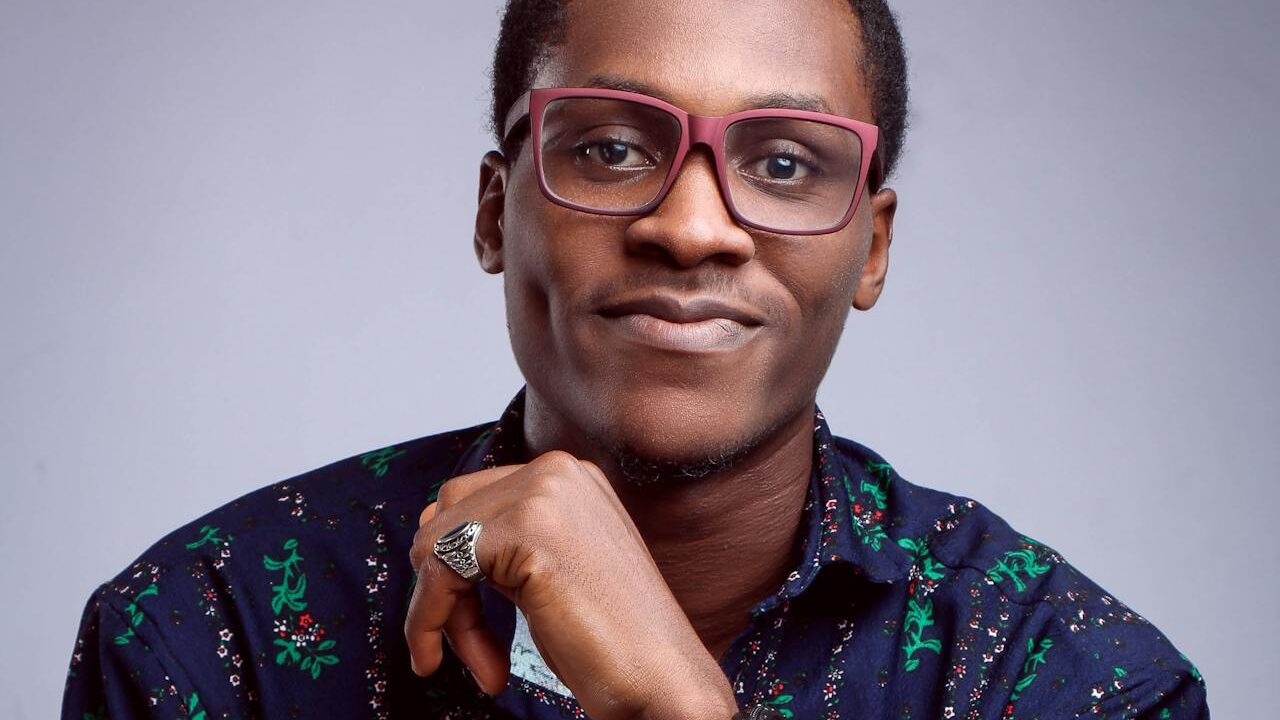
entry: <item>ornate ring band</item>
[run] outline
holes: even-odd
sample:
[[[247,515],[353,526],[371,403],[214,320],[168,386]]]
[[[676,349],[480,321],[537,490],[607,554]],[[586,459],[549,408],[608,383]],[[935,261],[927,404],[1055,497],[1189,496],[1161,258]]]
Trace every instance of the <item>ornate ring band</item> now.
[[[486,579],[479,567],[476,551],[478,541],[482,528],[481,522],[473,521],[466,521],[447,532],[436,541],[434,547],[434,554],[455,572],[467,581],[474,583],[482,582]]]

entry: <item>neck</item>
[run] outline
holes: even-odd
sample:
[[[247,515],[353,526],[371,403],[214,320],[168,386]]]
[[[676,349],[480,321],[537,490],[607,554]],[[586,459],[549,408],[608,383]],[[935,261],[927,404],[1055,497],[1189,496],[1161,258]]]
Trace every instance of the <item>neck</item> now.
[[[672,592],[710,652],[718,659],[748,622],[751,607],[780,587],[794,564],[813,457],[813,426],[812,403],[727,469],[701,479],[637,486],[623,480],[615,461],[573,439],[583,437],[551,419],[530,390],[526,396],[525,435],[532,456],[558,448],[597,464],[612,481],[613,487],[632,518]]]

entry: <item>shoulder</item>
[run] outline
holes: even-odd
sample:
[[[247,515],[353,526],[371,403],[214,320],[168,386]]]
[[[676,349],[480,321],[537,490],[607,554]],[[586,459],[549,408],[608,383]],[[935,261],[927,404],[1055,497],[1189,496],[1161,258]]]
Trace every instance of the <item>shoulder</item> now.
[[[394,626],[400,598],[406,597],[413,580],[407,559],[420,512],[487,434],[490,424],[430,436],[371,450],[254,491],[185,524],[156,542],[122,572],[97,589],[87,604],[72,660],[65,703],[72,708],[112,707],[113,684],[148,684],[155,703],[185,703],[187,711],[198,688],[200,705],[235,715],[260,700],[257,682],[270,670],[289,686],[314,695],[332,692],[336,703],[357,684],[363,692],[367,674],[386,666],[389,650],[366,635]],[[323,674],[328,682],[311,684]]]
[[[1006,667],[994,685],[1005,685],[1008,697],[1019,704],[1018,717],[1033,717],[1032,708],[1043,708],[1047,718],[1065,712],[1138,717],[1136,708],[1164,717],[1199,717],[1204,701],[1204,681],[1195,667],[1158,628],[1069,563],[1059,552],[1017,529],[977,500],[914,484],[901,477],[883,457],[861,444],[836,437],[844,461],[883,496],[887,515],[886,531],[890,539],[914,556],[909,593],[918,604],[936,610],[939,622],[947,613],[953,641],[962,655],[975,646],[986,648],[977,659],[979,666]]]
[[[884,497],[888,515],[886,527],[889,536],[899,541],[910,539],[948,569],[978,573],[988,591],[1012,602],[1027,606],[1042,604],[1055,609],[1067,625],[1072,615],[1078,615],[1077,601],[1088,597],[1119,616],[1135,622],[1144,622],[1072,565],[1056,550],[1015,528],[979,501],[913,483],[905,479],[879,454],[851,440],[836,438],[846,462],[859,469]]]
[[[153,544],[132,565],[103,587],[133,588],[140,575],[157,575],[195,557],[210,558],[213,569],[220,569],[218,557],[249,546],[269,547],[282,533],[314,537],[324,542],[341,541],[346,535],[340,529],[376,509],[383,515],[411,512],[415,527],[418,512],[434,498],[440,486],[450,478],[464,453],[482,439],[491,424],[487,424],[423,437],[367,451],[255,490],[182,525]]]

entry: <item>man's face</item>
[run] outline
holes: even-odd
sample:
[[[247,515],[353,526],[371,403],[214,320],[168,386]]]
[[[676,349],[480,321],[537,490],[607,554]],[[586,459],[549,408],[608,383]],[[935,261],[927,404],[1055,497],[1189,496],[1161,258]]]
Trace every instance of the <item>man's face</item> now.
[[[486,270],[504,273],[509,328],[516,359],[528,383],[531,417],[592,446],[662,463],[688,464],[737,455],[792,422],[809,423],[816,389],[829,364],[850,307],[871,308],[883,282],[894,204],[893,192],[864,193],[854,220],[839,232],[815,236],[781,235],[744,228],[731,219],[718,188],[714,164],[706,147],[693,148],[663,204],[647,215],[612,217],[571,210],[549,202],[540,192],[527,139],[513,164],[489,155],[481,178],[482,200],[477,222],[477,252]],[[568,4],[567,32],[538,73],[534,87],[583,87],[603,78],[645,86],[690,113],[718,116],[746,108],[750,98],[780,94],[817,97],[835,114],[874,123],[861,69],[859,30],[846,0],[785,0],[745,3],[735,0],[575,0]],[[735,321],[680,327],[662,307],[698,308],[698,303],[722,303],[744,314]]]

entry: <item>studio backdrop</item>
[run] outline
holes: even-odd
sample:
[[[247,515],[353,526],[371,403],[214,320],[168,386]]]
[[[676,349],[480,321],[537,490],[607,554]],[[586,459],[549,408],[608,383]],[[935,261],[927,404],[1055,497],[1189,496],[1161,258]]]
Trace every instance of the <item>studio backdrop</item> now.
[[[0,588],[0,716],[17,720],[55,716],[80,614],[89,593],[167,531],[247,491],[370,448],[494,419],[521,384],[506,337],[500,279],[480,271],[471,248],[479,162],[487,148],[487,72],[498,24],[498,2],[57,3],[8,0],[0,4],[0,471]],[[1278,505],[1280,320],[1276,117],[1280,117],[1276,3],[1088,2],[898,2],[913,80],[911,126],[895,186],[901,197],[885,295],[870,313],[853,312],[818,401],[836,431],[878,450],[910,481],[977,498],[1029,535],[1049,545],[1163,630],[1204,672],[1215,717],[1261,717],[1273,703],[1277,631],[1274,514]]]

